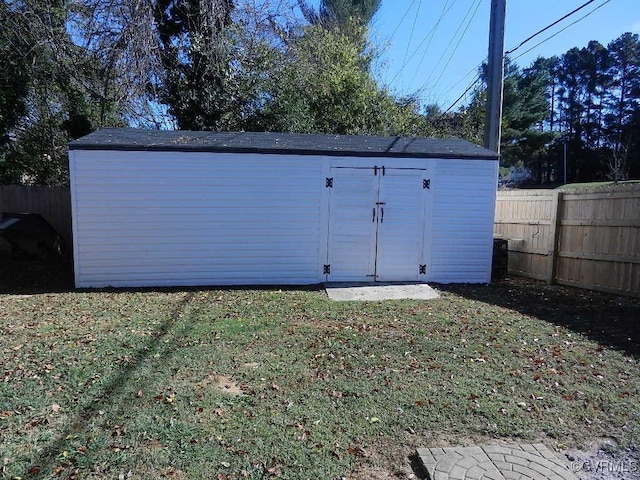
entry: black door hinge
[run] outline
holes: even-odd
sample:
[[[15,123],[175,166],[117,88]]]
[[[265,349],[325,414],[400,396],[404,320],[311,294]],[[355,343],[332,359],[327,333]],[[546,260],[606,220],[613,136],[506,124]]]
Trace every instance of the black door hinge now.
[[[378,170],[377,164],[375,167],[374,165],[374,176],[377,176]]]
[[[426,264],[421,264],[423,265],[419,265],[419,274],[426,274]]]
[[[326,178],[326,183],[325,187],[328,188],[333,188],[333,178]]]
[[[430,185],[431,181],[430,179],[423,179],[423,189],[430,189]]]
[[[331,266],[326,264],[324,265],[323,266],[323,274],[327,275],[331,273]]]

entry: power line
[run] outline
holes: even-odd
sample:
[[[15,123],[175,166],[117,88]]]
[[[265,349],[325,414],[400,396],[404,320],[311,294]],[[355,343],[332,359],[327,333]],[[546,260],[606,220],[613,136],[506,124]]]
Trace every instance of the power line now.
[[[475,9],[459,39],[450,56],[433,86],[434,89],[444,74],[447,68],[460,45],[471,23],[476,15],[482,0],[478,0]]]
[[[480,75],[477,75],[474,79],[460,96],[443,112],[440,118],[444,117],[460,100],[462,100],[467,93],[481,80]]]
[[[449,87],[448,90],[452,90],[465,80],[469,75],[475,72],[477,73],[479,68],[487,61],[487,57],[485,57],[482,62],[481,62],[474,67],[470,70],[454,84]]]
[[[411,4],[409,6],[396,27],[392,33],[389,38],[389,41],[393,38],[402,24],[402,23],[409,13],[411,9],[417,0],[412,0]]]
[[[446,10],[449,0],[447,0],[443,6],[439,17],[435,25],[430,33],[429,41],[423,53],[412,77],[409,83],[410,86],[417,75],[432,42],[436,31],[438,27],[444,16],[448,10]]]
[[[597,0],[590,0],[575,9],[562,17],[533,34],[521,42],[520,44],[506,52],[505,55],[509,55],[517,50],[537,36],[548,30],[564,20],[587,6]]]
[[[424,84],[426,86],[437,69],[460,31],[470,14],[472,20],[482,0],[477,0],[475,7],[475,11],[473,15],[472,15],[472,11],[475,5],[472,4],[469,8],[467,12],[461,21],[458,27],[438,60],[431,73],[427,78]],[[456,46],[456,50],[464,35],[465,29]]]
[[[412,59],[422,46],[429,38],[429,36],[433,34],[437,28],[442,18],[442,16],[427,34],[414,51],[401,66],[397,73],[394,76],[389,83],[393,83],[407,65],[411,59]],[[458,0],[454,0],[445,13],[448,13]]]
[[[589,12],[555,33],[546,38],[511,60],[515,61],[566,30],[572,26],[578,23],[591,15],[596,11],[613,0],[605,0],[604,2]],[[555,21],[524,40],[517,46],[505,53],[505,57],[517,50],[537,36],[587,6],[596,0],[592,0],[582,5],[568,14]],[[443,114],[443,115],[449,112],[473,87],[480,79],[478,75],[464,92]],[[483,62],[481,62],[453,85],[448,89],[451,90],[458,85],[475,70],[476,72]]]
[[[539,46],[558,35],[566,30],[572,26],[578,23],[588,17],[596,11],[608,3],[609,3],[613,0],[605,0],[604,2],[583,16],[568,25],[557,32],[551,35],[538,43],[518,56],[512,59],[514,61],[520,58],[535,49]]]
[[[419,14],[422,2],[422,0],[420,0],[418,4],[418,5],[412,26],[410,35],[405,52],[403,60],[403,62],[405,61],[408,54],[409,49],[413,36],[416,24]]]

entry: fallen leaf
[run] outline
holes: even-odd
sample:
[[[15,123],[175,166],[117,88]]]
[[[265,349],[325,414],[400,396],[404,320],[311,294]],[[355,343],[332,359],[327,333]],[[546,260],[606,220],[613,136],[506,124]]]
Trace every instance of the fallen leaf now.
[[[368,453],[364,448],[360,446],[355,446],[357,447],[349,447],[347,450],[348,453],[355,456],[362,457],[367,457]]]
[[[136,395],[139,399],[140,398],[143,396],[143,391],[141,390],[139,390]]]
[[[53,404],[52,406],[51,404],[51,409],[53,413],[57,413],[61,410],[61,406],[57,404]]]

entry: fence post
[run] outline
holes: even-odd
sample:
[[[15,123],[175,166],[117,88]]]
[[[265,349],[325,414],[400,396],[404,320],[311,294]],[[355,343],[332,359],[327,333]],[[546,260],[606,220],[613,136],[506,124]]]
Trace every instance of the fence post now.
[[[554,191],[551,203],[550,233],[549,238],[549,248],[547,268],[546,278],[547,284],[554,284],[556,279],[556,274],[561,226],[563,194],[561,191]]]

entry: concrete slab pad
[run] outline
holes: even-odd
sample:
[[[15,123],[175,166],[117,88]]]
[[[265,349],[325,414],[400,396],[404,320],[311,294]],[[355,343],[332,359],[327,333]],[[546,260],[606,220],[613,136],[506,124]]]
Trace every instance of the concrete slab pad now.
[[[424,470],[430,480],[503,480],[513,479],[522,480],[578,480],[571,470],[569,465],[542,444],[528,444],[518,443],[505,446],[497,446],[493,445],[470,447],[424,448],[417,449],[417,454]]]
[[[324,285],[329,298],[335,301],[376,301],[405,299],[428,300],[439,298],[439,294],[435,290],[425,283],[359,283],[329,283]]]

